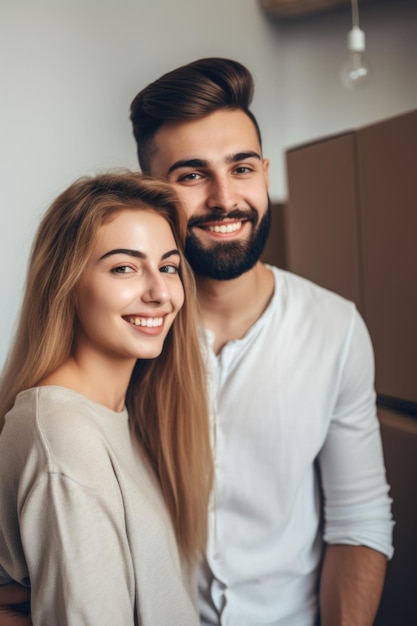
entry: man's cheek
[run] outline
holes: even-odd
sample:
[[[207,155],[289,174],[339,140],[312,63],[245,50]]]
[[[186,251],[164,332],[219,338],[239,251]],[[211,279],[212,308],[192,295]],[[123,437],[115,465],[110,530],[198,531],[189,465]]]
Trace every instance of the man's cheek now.
[[[198,203],[196,198],[191,194],[186,193],[177,191],[178,196],[183,210],[187,218],[190,219],[196,212],[198,207]]]

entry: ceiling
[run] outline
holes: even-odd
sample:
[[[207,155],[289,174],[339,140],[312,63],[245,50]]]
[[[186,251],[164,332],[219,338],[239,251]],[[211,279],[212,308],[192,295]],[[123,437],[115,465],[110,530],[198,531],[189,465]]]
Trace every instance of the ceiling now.
[[[258,0],[261,8],[267,15],[278,20],[288,20],[304,16],[320,13],[328,12],[337,8],[351,6],[351,0]],[[378,0],[360,0],[360,4],[375,2]]]

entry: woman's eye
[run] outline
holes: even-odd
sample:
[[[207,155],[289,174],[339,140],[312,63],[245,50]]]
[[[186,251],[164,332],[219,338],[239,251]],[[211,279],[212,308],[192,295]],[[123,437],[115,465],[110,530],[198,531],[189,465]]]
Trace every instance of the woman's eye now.
[[[125,274],[133,272],[133,270],[130,266],[124,265],[123,266],[119,266],[115,268],[114,268],[110,271],[115,274]]]
[[[163,273],[173,274],[177,274],[179,270],[180,269],[176,266],[172,265],[165,265],[161,267],[160,271]]]

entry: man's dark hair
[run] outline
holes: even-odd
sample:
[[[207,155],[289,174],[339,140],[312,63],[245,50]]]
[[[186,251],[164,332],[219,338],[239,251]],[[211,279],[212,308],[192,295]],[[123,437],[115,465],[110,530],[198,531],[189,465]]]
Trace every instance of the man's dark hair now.
[[[143,172],[149,174],[153,147],[152,141],[158,129],[166,123],[188,121],[201,118],[222,109],[234,110],[239,109],[244,111],[253,122],[261,144],[260,131],[256,119],[249,109],[254,94],[254,83],[252,75],[246,67],[236,61],[220,58],[205,58],[190,63],[167,73],[144,88],[131,102],[130,113],[140,166]]]

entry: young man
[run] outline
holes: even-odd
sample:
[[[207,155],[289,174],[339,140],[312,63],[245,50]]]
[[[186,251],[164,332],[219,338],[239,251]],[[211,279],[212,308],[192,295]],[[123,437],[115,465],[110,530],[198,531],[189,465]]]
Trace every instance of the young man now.
[[[373,383],[373,355],[367,331],[353,304],[296,276],[262,264],[259,259],[269,231],[268,161],[263,158],[259,128],[249,108],[253,92],[253,78],[241,64],[225,59],[202,59],[166,74],[139,93],[130,107],[141,170],[170,182],[178,192],[189,218],[188,257],[196,275],[199,301],[209,346],[216,482],[210,513],[210,535],[206,558],[199,575],[202,624],[313,626],[320,605],[322,625],[372,625],[381,593],[387,557],[391,555],[392,522],[375,407]],[[321,527],[321,489],[324,497],[324,519]]]
[[[141,91],[130,106],[141,170],[170,182],[176,188],[189,217],[188,257],[196,275],[200,307],[207,337],[216,479],[210,510],[210,533],[206,556],[200,567],[200,603],[202,625],[261,626],[314,626],[320,612],[321,626],[372,626],[381,594],[387,558],[392,555],[392,521],[377,418],[373,385],[373,355],[367,331],[353,304],[295,275],[263,265],[259,260],[268,234],[270,218],[268,161],[263,158],[258,124],[249,109],[253,92],[252,76],[241,64],[225,59],[202,59],[167,74]]]

